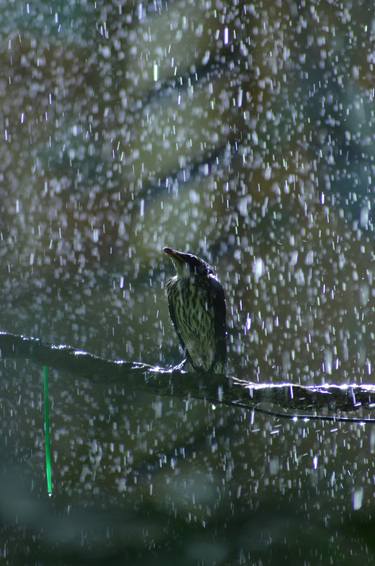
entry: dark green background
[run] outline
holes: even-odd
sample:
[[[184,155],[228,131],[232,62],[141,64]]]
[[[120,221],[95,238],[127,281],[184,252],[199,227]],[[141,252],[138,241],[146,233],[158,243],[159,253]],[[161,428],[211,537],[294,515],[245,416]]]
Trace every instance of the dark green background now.
[[[67,343],[99,355],[163,365],[179,362],[181,355],[168,315],[164,284],[173,269],[161,252],[164,244],[197,253],[215,265],[228,297],[229,373],[258,382],[291,381],[304,384],[372,382],[374,327],[373,266],[374,104],[374,16],[372,3],[181,2],[138,4],[130,2],[41,2],[8,2],[0,7],[0,113],[3,132],[0,144],[0,259],[1,328],[58,344]],[[10,564],[304,564],[374,564],[374,472],[375,428],[360,425],[281,421],[199,402],[137,394],[128,389],[52,371],[50,380],[54,497],[47,498],[44,474],[41,368],[29,362],[2,360],[1,367],[2,456],[0,498],[0,558]]]

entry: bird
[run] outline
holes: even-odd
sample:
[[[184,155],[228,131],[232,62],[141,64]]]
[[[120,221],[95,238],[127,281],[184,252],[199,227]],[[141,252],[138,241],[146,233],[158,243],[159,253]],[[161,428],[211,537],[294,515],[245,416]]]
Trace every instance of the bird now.
[[[202,373],[224,374],[227,360],[226,343],[227,332],[226,325],[226,306],[224,290],[212,267],[202,259],[191,253],[184,252],[165,246],[162,251],[172,260],[177,274],[168,280],[166,286],[169,310],[169,314],[185,354],[186,358],[177,368],[183,367],[187,360],[195,371]]]

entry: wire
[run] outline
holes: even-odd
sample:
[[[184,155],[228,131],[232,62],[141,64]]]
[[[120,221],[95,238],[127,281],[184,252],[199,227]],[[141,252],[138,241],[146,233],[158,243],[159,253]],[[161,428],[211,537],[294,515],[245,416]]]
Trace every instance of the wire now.
[[[290,420],[300,420],[298,419],[307,420],[326,421],[335,422],[343,422],[365,424],[375,424],[375,418],[341,417],[343,416],[323,415],[297,414],[292,414],[284,413],[276,411],[264,409],[256,406],[250,407],[242,403],[232,402],[234,403],[223,403],[232,406],[240,407],[244,409],[257,412],[263,414],[269,415],[275,417],[282,418]]]

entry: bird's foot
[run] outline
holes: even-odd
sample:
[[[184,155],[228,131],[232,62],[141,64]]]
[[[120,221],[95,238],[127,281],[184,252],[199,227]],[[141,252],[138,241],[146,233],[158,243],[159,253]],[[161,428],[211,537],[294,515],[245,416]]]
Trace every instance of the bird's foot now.
[[[187,359],[185,357],[179,364],[175,366],[173,366],[172,371],[176,371],[177,372],[181,371],[186,368],[187,363]]]

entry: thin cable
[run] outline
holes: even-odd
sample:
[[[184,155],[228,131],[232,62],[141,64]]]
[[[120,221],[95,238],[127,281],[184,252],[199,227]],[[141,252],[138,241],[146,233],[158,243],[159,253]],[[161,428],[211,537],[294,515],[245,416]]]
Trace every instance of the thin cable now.
[[[326,421],[335,422],[343,422],[363,424],[375,424],[375,418],[342,417],[341,416],[325,415],[293,414],[284,413],[265,409],[255,406],[251,407],[242,403],[232,402],[234,403],[223,403],[232,407],[235,406],[240,407],[247,410],[252,411],[271,416],[291,420],[300,420],[298,419],[307,420]]]

